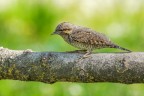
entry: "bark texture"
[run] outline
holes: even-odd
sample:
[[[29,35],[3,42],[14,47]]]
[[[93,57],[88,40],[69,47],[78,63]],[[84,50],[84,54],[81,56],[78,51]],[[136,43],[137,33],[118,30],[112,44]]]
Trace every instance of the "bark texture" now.
[[[84,59],[79,59],[84,54],[76,53],[72,53],[44,52],[33,52],[29,50],[10,50],[6,48],[1,47],[0,50],[0,79],[9,79],[27,81],[36,81],[48,83],[63,82],[81,82],[85,83],[104,82],[125,83],[125,84],[138,83],[144,83],[144,54],[143,52],[121,53],[99,53],[93,54],[89,57]]]

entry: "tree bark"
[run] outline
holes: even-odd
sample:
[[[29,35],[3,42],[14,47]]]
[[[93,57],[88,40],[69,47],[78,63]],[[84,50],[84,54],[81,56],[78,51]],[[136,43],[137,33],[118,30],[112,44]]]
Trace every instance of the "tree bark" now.
[[[48,83],[63,82],[80,82],[87,83],[104,82],[125,83],[125,84],[138,83],[144,83],[144,54],[143,52],[121,53],[101,53],[91,54],[90,57],[86,58],[81,58],[84,54],[77,53],[59,52],[33,52],[29,50],[10,50],[6,48],[5,48],[0,47],[0,80],[3,79],[9,79],[25,81],[36,81]]]

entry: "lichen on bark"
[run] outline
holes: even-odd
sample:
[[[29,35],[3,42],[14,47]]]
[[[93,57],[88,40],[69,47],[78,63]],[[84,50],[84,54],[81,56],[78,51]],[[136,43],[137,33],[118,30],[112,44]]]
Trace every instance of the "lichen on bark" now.
[[[34,52],[30,50],[12,50],[5,48],[0,47],[0,79],[9,79],[25,81],[35,81],[49,83],[51,84],[57,82],[80,82],[87,83],[104,82],[125,83],[125,84],[138,83],[144,83],[144,54],[143,52],[121,53],[99,53],[91,54],[91,56],[87,58],[82,59],[78,59],[84,55],[79,53],[59,52]]]

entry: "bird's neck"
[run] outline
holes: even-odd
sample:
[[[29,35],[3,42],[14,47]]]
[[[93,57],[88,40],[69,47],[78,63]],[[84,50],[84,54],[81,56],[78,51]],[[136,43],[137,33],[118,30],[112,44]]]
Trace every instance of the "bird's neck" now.
[[[68,34],[64,34],[62,35],[61,35],[64,40],[68,43],[72,42],[71,41],[71,39],[69,35]]]

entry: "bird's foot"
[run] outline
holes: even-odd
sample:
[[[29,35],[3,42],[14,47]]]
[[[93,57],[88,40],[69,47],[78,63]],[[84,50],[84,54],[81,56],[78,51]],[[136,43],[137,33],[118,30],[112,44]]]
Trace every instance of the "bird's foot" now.
[[[87,53],[83,55],[83,58],[87,58],[92,56],[90,55],[91,53],[92,52],[87,52]]]
[[[78,61],[80,61],[86,58],[92,57],[91,56],[91,52],[87,51],[87,53],[83,55],[83,56],[78,59]]]

